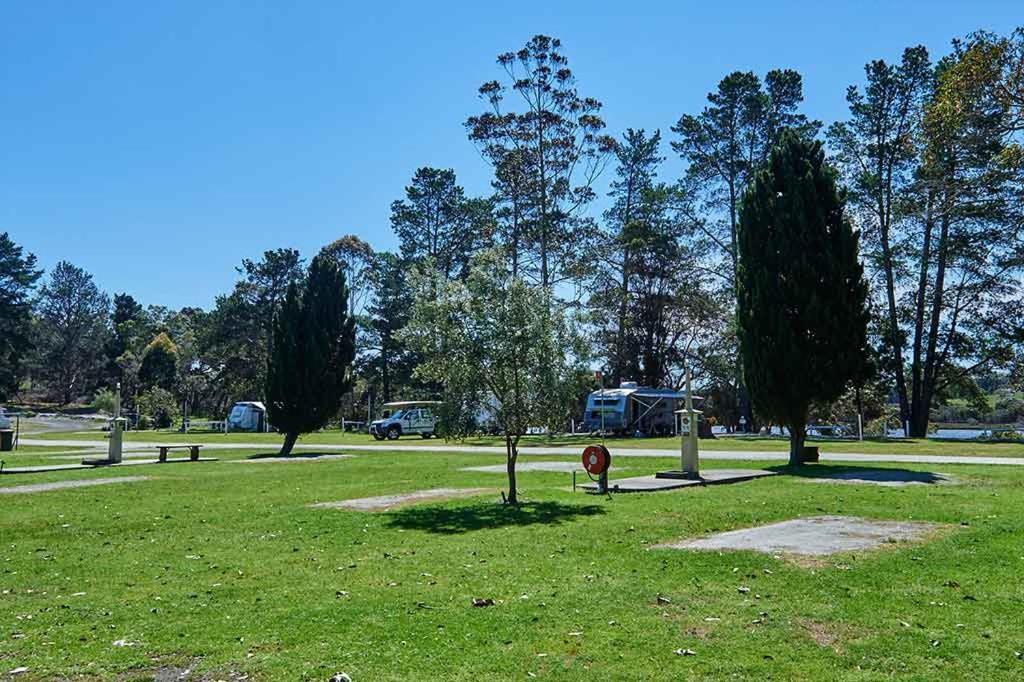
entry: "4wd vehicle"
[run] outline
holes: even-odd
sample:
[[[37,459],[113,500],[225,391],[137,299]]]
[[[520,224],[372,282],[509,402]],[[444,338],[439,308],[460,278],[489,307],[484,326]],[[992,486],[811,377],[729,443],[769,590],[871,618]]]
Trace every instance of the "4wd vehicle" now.
[[[395,440],[404,435],[419,435],[424,438],[429,438],[434,435],[437,419],[433,411],[434,407],[441,404],[437,401],[407,401],[387,403],[382,406],[381,418],[373,421],[369,427],[369,433],[377,440]]]

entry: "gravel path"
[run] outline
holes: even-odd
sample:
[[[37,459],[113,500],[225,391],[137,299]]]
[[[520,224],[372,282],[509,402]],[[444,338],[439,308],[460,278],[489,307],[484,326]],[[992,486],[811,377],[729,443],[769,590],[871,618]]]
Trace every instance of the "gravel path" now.
[[[47,483],[31,484],[4,487],[0,487],[0,494],[30,494],[63,489],[87,487],[111,484],[137,482],[151,479],[147,476],[127,476],[123,477],[100,478],[79,480],[60,481]]]
[[[964,464],[1024,466],[1024,457],[1004,457],[957,455],[916,455],[845,453],[821,453],[821,461],[828,462],[947,464]],[[340,452],[377,451],[404,452],[441,452],[475,454],[505,454],[505,447],[456,445],[405,445],[401,444],[367,445],[310,444],[296,446],[296,450],[306,450]],[[784,462],[788,460],[788,451],[769,451],[707,450],[700,453],[701,460]],[[666,458],[679,458],[679,451],[674,449],[617,448],[612,450],[613,458]],[[582,450],[577,447],[524,447],[520,449],[520,457],[534,455],[558,455],[577,458]],[[107,447],[104,441],[89,441],[22,439],[25,445],[48,445],[63,447]],[[273,444],[239,443],[204,444],[204,448],[215,449],[268,449]],[[156,443],[131,442],[132,449],[154,447]]]

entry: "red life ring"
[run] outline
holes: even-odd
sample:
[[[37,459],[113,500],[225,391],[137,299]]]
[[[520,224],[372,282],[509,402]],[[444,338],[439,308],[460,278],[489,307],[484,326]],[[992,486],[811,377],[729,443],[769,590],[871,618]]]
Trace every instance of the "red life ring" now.
[[[609,450],[603,445],[592,445],[585,448],[582,457],[582,463],[585,470],[592,475],[600,475],[608,471],[611,461],[611,456]]]

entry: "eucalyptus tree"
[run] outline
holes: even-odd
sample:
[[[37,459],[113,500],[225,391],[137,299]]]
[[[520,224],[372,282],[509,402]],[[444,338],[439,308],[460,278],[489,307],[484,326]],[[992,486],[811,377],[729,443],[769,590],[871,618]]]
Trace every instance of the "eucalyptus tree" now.
[[[907,239],[900,231],[906,221],[914,222],[913,203],[910,199],[920,166],[923,112],[933,87],[933,72],[927,50],[922,46],[905,49],[899,65],[876,59],[865,66],[866,83],[863,89],[851,85],[846,92],[851,120],[833,124],[828,131],[828,138],[850,189],[850,202],[864,234],[864,254],[884,294],[885,325],[882,337],[889,352],[888,360],[900,400],[901,420],[906,425],[911,412],[904,370],[905,335],[901,331],[898,280],[907,270],[897,261]],[[925,287],[919,285],[919,295],[924,295]]]
[[[954,42],[953,53],[932,67],[923,48],[908,48],[898,66],[875,61],[866,67],[867,81],[862,94],[856,87],[849,90],[851,120],[833,127],[829,134],[850,189],[856,217],[864,229],[865,261],[881,291],[886,365],[900,401],[901,421],[918,437],[926,434],[933,401],[977,372],[1010,367],[1016,334],[1012,321],[1023,317],[1020,277],[1024,269],[1024,227],[1020,218],[1021,172],[1019,138],[1015,138],[1012,90],[1014,51],[1010,40],[983,33]]]
[[[537,34],[518,51],[499,54],[497,61],[504,78],[483,83],[478,94],[487,104],[488,110],[465,121],[470,138],[495,169],[494,187],[506,244],[515,274],[529,275],[547,289],[577,276],[581,260],[575,247],[579,242],[583,209],[594,199],[593,184],[602,170],[615,141],[602,132],[606,125],[600,116],[601,104],[597,99],[580,95],[559,39]]]
[[[505,499],[508,504],[518,504],[516,473],[519,442],[531,427],[544,427],[553,432],[567,425],[585,375],[585,354],[582,340],[560,306],[553,305],[551,290],[512,276],[502,256],[488,252],[477,259],[466,281],[444,281],[436,271],[424,269],[414,281],[415,301],[405,335],[407,343],[424,358],[415,371],[422,380],[436,382],[442,389],[443,403],[439,431],[442,435],[460,437],[478,432],[481,415],[495,425],[505,440],[508,489]]]

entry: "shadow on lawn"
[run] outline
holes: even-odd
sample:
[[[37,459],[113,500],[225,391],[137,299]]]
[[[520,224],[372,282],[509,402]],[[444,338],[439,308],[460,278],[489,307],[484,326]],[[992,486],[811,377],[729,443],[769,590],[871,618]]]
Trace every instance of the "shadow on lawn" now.
[[[948,477],[931,472],[896,468],[832,466],[815,465],[792,467],[786,464],[766,468],[781,474],[812,479],[897,485],[914,483],[923,484],[937,484],[950,481]]]
[[[389,526],[409,530],[419,530],[443,534],[454,534],[510,526],[524,526],[540,524],[557,524],[580,517],[594,516],[604,514],[605,508],[595,505],[571,505],[548,501],[542,502],[523,503],[515,507],[494,503],[479,503],[456,507],[426,506],[403,508],[390,512]]]
[[[266,459],[281,460],[291,460],[314,459],[325,457],[338,458],[338,456],[344,454],[339,452],[312,452],[308,451],[294,452],[286,456],[282,457],[278,451],[272,452],[262,453],[251,455],[244,459],[254,461]],[[347,458],[353,455],[346,455]]]

